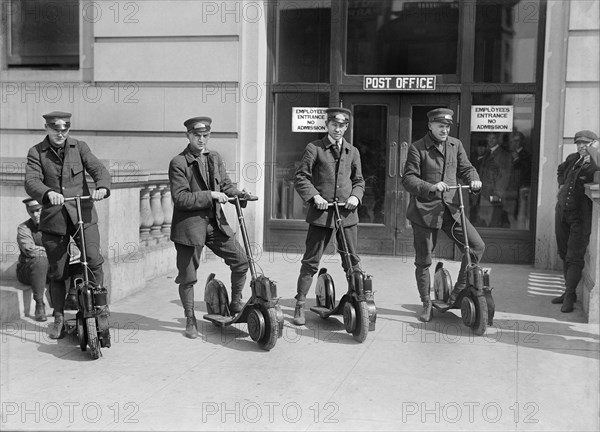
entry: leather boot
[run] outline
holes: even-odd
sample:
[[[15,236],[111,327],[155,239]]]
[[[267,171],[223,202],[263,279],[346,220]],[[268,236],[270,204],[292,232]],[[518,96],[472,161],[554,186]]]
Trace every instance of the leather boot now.
[[[429,297],[425,297],[423,300],[423,308],[421,312],[418,317],[419,320],[423,322],[427,322],[431,321],[433,313],[432,310],[432,303]]]
[[[196,318],[195,316],[190,316],[186,317],[186,323],[185,336],[189,338],[194,339],[198,337],[197,323]]]
[[[457,283],[452,291],[447,304],[450,306],[454,306],[459,295],[466,287],[465,285]]]
[[[64,314],[55,312],[54,315],[54,323],[49,326],[48,331],[48,336],[52,339],[60,339],[64,337],[66,332],[64,324]]]
[[[553,304],[562,304],[564,300],[565,294],[566,293],[564,293],[559,296],[552,299],[551,302]]]
[[[230,304],[229,307],[231,313],[235,314],[239,313],[242,309],[243,308],[242,297],[242,293],[240,292],[232,292],[232,299]]]
[[[64,309],[67,310],[78,310],[78,304],[76,295],[72,293],[68,294],[66,299]]]
[[[561,312],[566,313],[572,312],[574,309],[574,304],[576,300],[577,297],[575,293],[565,293],[563,303],[561,308]]]
[[[45,305],[43,301],[44,300],[40,301],[36,301],[35,313],[34,317],[35,321],[42,322],[43,322],[47,321],[46,314]]]
[[[304,306],[304,302],[297,302],[296,305],[294,313],[293,323],[296,325],[300,326],[305,324],[306,320],[305,321]]]

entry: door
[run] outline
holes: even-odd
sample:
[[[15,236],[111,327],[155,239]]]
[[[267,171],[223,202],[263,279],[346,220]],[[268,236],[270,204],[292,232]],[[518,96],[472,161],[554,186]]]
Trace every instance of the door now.
[[[457,136],[458,124],[458,96],[441,94],[363,94],[340,94],[343,106],[352,109],[353,116],[347,136],[360,151],[363,175],[365,179],[365,192],[359,212],[360,219],[359,238],[359,252],[369,254],[381,254],[403,256],[414,256],[412,229],[406,217],[409,195],[401,186],[402,173],[410,143],[422,138],[427,132],[427,112],[434,108],[445,107],[453,109],[455,113],[455,125],[451,131],[451,136]],[[438,256],[446,258],[454,258],[454,247],[448,240],[439,235],[437,251]]]

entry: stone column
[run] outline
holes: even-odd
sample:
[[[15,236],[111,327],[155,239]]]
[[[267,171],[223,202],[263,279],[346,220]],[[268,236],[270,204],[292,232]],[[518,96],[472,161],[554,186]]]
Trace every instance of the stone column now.
[[[151,190],[155,188],[155,186],[147,186],[140,191],[140,245],[148,246],[151,242],[151,236],[150,232],[154,221],[150,203],[150,194]]]
[[[162,190],[165,189],[166,185],[157,185],[150,193],[150,206],[153,218],[153,222],[151,228],[150,234],[158,243],[162,236],[161,228],[164,221],[164,215],[162,207],[161,200]]]
[[[592,225],[589,245],[586,254],[584,267],[581,281],[578,287],[578,290],[582,296],[582,303],[584,311],[587,317],[588,323],[595,324],[600,323],[600,294],[598,284],[600,280],[600,179],[600,172],[595,172],[595,183],[586,185],[586,194],[593,204],[592,215]]]
[[[162,191],[161,202],[164,218],[161,230],[168,240],[170,235],[172,218],[173,216],[173,206],[170,189],[167,185]]]

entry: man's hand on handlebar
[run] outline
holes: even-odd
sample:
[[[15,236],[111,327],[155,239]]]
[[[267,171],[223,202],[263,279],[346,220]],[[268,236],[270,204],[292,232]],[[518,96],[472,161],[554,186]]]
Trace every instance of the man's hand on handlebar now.
[[[471,191],[477,192],[478,191],[482,188],[482,182],[479,180],[473,180],[472,182],[471,180],[470,187]]]
[[[444,182],[442,181],[435,184],[430,187],[430,192],[435,192],[440,191],[440,192],[449,190],[449,186]]]
[[[64,197],[63,195],[53,191],[49,191],[47,195],[48,200],[49,200],[52,205],[63,205],[64,203]]]
[[[319,195],[315,195],[317,196],[313,197],[313,202],[315,206],[318,210],[327,210],[328,206],[328,202],[324,198]]]
[[[104,188],[93,190],[90,196],[92,200],[97,201],[103,200],[106,196],[107,194],[107,190]]]
[[[358,198],[354,196],[350,196],[347,200],[345,204],[345,208],[349,210],[353,210],[358,206],[359,202]]]
[[[229,198],[226,194],[219,192],[214,191],[212,192],[211,193],[211,197],[213,200],[217,200],[219,203],[223,204],[228,202]]]

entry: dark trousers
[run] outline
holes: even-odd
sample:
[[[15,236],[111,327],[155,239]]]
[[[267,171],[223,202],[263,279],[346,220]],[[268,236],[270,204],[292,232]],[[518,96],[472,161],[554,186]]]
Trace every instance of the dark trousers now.
[[[64,235],[58,235],[42,232],[42,241],[47,254],[49,265],[49,278],[51,279],[50,292],[55,314],[64,312],[64,307],[66,292],[66,280],[69,276],[69,269],[70,257],[68,253],[69,248],[70,238],[73,237],[79,249],[83,249],[81,242],[81,236],[76,226],[69,221],[68,224],[68,233]],[[100,238],[97,224],[86,224],[84,227],[87,261],[90,272],[88,274],[89,280],[99,287],[103,286],[104,275],[102,265],[104,261],[100,251]]]
[[[413,223],[414,244],[415,252],[415,275],[418,289],[422,302],[429,298],[430,288],[430,275],[429,268],[432,263],[432,253],[436,245],[439,229],[420,226]],[[462,250],[464,250],[464,231],[461,222],[454,219],[447,208],[445,209],[441,230]],[[485,245],[479,234],[467,219],[465,227],[469,241],[471,258],[473,263],[478,263],[483,255],[485,249]],[[464,253],[456,285],[465,285],[466,281],[466,273],[467,257]]]
[[[243,247],[236,241],[234,237],[228,237],[219,229],[215,222],[208,225],[206,235],[205,245],[218,256],[224,260],[231,270],[231,284],[232,298],[239,296],[241,299],[241,294],[245,284],[248,267],[248,261]],[[175,247],[177,251],[177,261],[178,275],[175,282],[180,284],[179,289],[180,298],[186,316],[192,316],[194,307],[194,285],[197,281],[197,271],[203,246],[191,246],[175,243]]]
[[[33,297],[36,302],[43,302],[43,297],[48,277],[48,270],[49,266],[47,257],[44,255],[39,255],[29,259],[25,262],[19,262],[17,265],[17,279],[22,283],[26,285],[30,285],[32,288]]]
[[[306,238],[306,249],[303,258],[297,285],[297,291],[296,300],[302,302],[305,300],[310,288],[314,274],[318,271],[318,267],[323,254],[331,239],[334,229],[310,224],[309,226]],[[357,238],[357,224],[350,227],[344,227],[344,232],[348,247],[348,251],[352,268],[358,267],[360,259],[356,252]],[[342,267],[347,274],[348,270],[340,230],[336,229],[337,249],[342,259]]]
[[[580,282],[585,261],[585,255],[589,242],[591,231],[591,203],[588,199],[583,208],[572,210],[565,210],[559,205],[556,206],[555,213],[555,232],[557,241],[558,253],[563,262],[563,269],[567,293],[575,294],[577,286]]]

